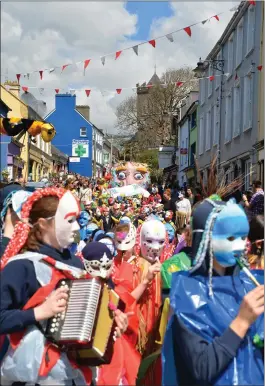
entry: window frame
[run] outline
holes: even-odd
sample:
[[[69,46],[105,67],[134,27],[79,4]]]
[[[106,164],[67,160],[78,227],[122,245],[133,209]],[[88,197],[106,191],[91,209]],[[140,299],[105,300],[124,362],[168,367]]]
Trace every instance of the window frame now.
[[[246,48],[246,52],[245,57],[248,57],[253,50],[254,50],[255,42],[255,6],[253,5],[249,5],[248,9],[247,18],[248,16],[247,23],[247,35]],[[249,42],[250,30],[251,28],[251,34],[252,38],[251,47],[249,47]],[[252,18],[253,16],[253,21],[251,18],[252,23],[250,25],[250,14]],[[252,24],[252,29],[251,27]]]
[[[210,150],[211,148],[211,122],[212,118],[211,114],[212,110],[212,107],[211,107],[207,110],[206,115],[206,131],[205,146],[205,150],[206,152]]]
[[[244,18],[242,17],[237,26],[236,33],[236,56],[235,65],[235,69],[238,69],[242,63],[244,55]],[[239,36],[240,36],[241,39],[241,46],[240,44],[241,49],[240,54],[240,58],[238,58],[239,54]],[[239,34],[239,30],[240,31],[240,35]]]
[[[227,95],[225,101],[225,138],[224,143],[227,144],[231,142],[232,138],[232,125],[233,111],[232,106],[233,108],[233,98],[231,90]],[[227,111],[228,111],[230,116],[229,118],[230,124],[228,121],[227,115]],[[230,127],[230,131],[228,131],[229,129],[229,125]],[[226,108],[229,107],[229,109]],[[230,103],[229,101],[230,99]]]
[[[199,155],[202,155],[204,152],[204,142],[203,144],[204,136],[204,115],[206,114],[202,113],[200,116],[199,135],[199,147],[198,151]]]
[[[240,81],[238,81],[235,85],[233,89],[233,126],[232,124],[233,128],[232,137],[233,139],[238,137],[239,135],[240,137],[241,118],[241,93]],[[239,107],[237,109],[236,103],[239,103]],[[236,122],[237,120],[237,130],[235,130]],[[237,95],[239,102],[237,100],[236,95]],[[239,94],[236,93],[238,92]]]
[[[234,69],[234,31],[229,37],[228,42],[228,46],[227,59],[228,57],[227,64],[227,73],[229,73],[229,75],[227,77],[227,82],[232,77]],[[232,50],[232,54],[231,56],[230,50],[230,46]]]
[[[83,137],[87,137],[87,128],[85,127],[80,127],[80,137],[85,138]],[[85,136],[83,133],[82,135],[82,130],[85,130]]]
[[[245,132],[252,129],[253,123],[253,83],[254,85],[253,76],[251,71],[251,69],[245,77],[244,76],[243,101],[243,132]],[[249,82],[249,92],[246,92],[246,83]],[[246,108],[248,103],[252,106],[248,109]],[[250,99],[247,102],[246,99],[249,94]],[[245,115],[249,112],[249,117]],[[248,119],[248,124],[247,122]]]

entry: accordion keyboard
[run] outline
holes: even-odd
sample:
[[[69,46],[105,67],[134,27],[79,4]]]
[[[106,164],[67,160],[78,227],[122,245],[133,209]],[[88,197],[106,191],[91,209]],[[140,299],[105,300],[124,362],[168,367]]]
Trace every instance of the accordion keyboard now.
[[[58,314],[49,320],[47,327],[47,335],[60,342],[75,342],[86,343],[91,340],[100,297],[101,293],[102,285],[97,279],[90,279],[70,280],[66,279],[60,281],[58,287],[59,288],[64,286],[69,288],[69,296],[68,298],[66,312],[62,314]]]

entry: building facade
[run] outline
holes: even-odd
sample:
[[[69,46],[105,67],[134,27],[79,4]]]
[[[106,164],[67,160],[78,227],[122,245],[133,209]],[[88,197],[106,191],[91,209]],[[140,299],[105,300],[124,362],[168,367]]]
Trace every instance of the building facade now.
[[[103,158],[104,150],[103,152],[104,140],[104,135],[103,131],[98,128],[94,125],[93,126],[93,155],[92,159],[93,165],[93,175],[97,177],[102,177],[104,165]],[[96,159],[96,163],[94,163],[95,161]]]
[[[55,175],[61,174],[59,173],[67,174],[68,170],[68,156],[62,152],[53,145],[51,145],[52,163],[53,161],[52,172]]]
[[[68,156],[68,171],[71,173],[77,173],[87,177],[92,177],[92,166],[93,152],[92,148],[93,136],[93,124],[83,116],[76,108],[76,95],[66,94],[57,94],[55,97],[55,109],[44,118],[54,125],[56,130],[56,135],[53,141],[53,145]]]
[[[254,5],[249,2],[242,2],[219,40],[204,62],[204,76],[215,77],[210,79],[200,79],[199,112],[197,145],[197,156],[205,181],[207,180],[208,170],[212,158],[218,151],[218,170],[227,174],[227,180],[230,181],[239,175],[244,174],[245,178],[244,184],[245,190],[250,186],[252,178],[256,178],[258,157],[255,147],[258,137],[258,122],[259,88],[261,73],[257,68],[260,60],[261,50],[262,2],[258,2]]]

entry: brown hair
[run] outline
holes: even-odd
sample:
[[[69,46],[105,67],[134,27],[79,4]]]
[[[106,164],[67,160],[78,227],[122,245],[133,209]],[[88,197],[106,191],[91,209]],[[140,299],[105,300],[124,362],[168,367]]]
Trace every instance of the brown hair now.
[[[60,199],[56,196],[46,196],[38,200],[32,207],[30,212],[29,221],[33,226],[30,231],[28,237],[27,241],[25,245],[25,249],[30,250],[39,250],[40,244],[42,240],[41,237],[41,233],[39,225],[37,222],[40,218],[47,218],[52,217],[55,215],[58,205]]]

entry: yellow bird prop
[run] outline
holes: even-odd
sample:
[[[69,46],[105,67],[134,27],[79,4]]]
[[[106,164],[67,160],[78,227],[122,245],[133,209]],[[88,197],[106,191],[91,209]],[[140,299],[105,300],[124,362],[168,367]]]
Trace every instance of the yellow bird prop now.
[[[27,132],[33,137],[35,137],[40,134],[44,142],[51,142],[55,135],[56,135],[56,131],[53,125],[49,123],[35,120],[16,118],[0,118],[0,133],[3,135],[13,136],[22,135]]]

